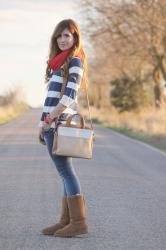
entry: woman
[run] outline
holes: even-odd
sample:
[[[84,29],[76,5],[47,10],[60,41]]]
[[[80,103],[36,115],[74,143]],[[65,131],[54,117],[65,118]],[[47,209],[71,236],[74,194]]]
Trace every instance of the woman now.
[[[48,91],[46,99],[45,98],[44,108],[39,125],[40,128],[39,133],[39,139],[40,143],[48,145],[47,146],[49,154],[54,163],[63,183],[64,192],[62,199],[62,208],[59,222],[42,230],[43,235],[52,235],[62,237],[68,237],[88,233],[88,228],[86,222],[85,200],[83,195],[81,192],[81,186],[72,164],[72,157],[52,155],[51,151],[53,142],[53,130],[55,125],[54,119],[63,124],[69,115],[77,113],[77,98],[79,89],[87,87],[86,70],[86,59],[84,51],[81,44],[79,27],[73,20],[69,19],[60,22],[56,27],[52,35],[50,43],[50,50],[48,64],[46,70],[46,81],[48,81]],[[66,79],[68,80],[62,96],[60,99],[60,95],[62,88],[62,84]]]

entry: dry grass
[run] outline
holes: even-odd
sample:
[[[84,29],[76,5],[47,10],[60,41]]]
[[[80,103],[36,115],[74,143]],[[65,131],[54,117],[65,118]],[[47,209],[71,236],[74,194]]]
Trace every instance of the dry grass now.
[[[166,106],[159,109],[154,108],[143,110],[140,112],[129,112],[119,113],[113,109],[103,109],[99,110],[95,108],[91,107],[91,111],[92,119],[95,121],[103,123],[106,126],[114,129],[120,132],[136,138],[153,145],[165,151],[166,151]],[[81,111],[84,116],[89,118],[87,109],[82,109]]]
[[[113,112],[110,119],[109,123],[118,127],[126,127],[131,129],[135,132],[142,132],[151,135],[165,135],[166,133],[166,109],[163,108],[159,110],[155,109],[147,110],[143,110],[139,113],[127,112],[120,114]]]
[[[29,109],[28,105],[27,105],[23,103],[15,103],[15,105],[8,105],[4,107],[0,107],[0,124],[3,124],[7,122],[16,118]]]
[[[0,124],[3,124],[7,122],[16,118],[29,109],[29,106],[23,101],[21,100],[24,98],[23,93],[20,87],[16,87],[12,90],[9,90],[5,95],[1,96],[0,97]]]
[[[108,125],[112,125],[118,127],[125,127],[131,129],[135,132],[142,132],[151,134],[156,135],[160,135],[158,134],[165,135],[166,133],[166,108],[156,109],[143,110],[143,111],[137,113],[135,112],[128,112],[118,113],[116,110],[112,109],[100,109],[100,110],[93,107],[91,107],[91,114],[93,119],[97,121],[102,122]],[[81,109],[81,111],[87,118],[88,116],[88,110],[84,109]]]

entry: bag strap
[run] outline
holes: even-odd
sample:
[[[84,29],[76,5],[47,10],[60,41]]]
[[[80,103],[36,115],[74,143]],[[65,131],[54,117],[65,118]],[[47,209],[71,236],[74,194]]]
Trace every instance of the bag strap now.
[[[90,108],[89,101],[88,92],[86,88],[86,95],[88,106],[89,117],[90,119],[91,129],[94,130],[92,121],[91,116]]]

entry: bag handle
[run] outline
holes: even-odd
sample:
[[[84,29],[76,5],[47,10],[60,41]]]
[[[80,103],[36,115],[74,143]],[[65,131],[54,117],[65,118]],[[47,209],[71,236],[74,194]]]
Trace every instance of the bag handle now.
[[[79,116],[80,122],[80,128],[83,128],[81,129],[85,128],[85,122],[83,116],[81,114],[77,113],[78,114],[74,114],[67,118],[66,122],[66,126],[69,127],[71,126],[71,122],[74,116]]]
[[[93,127],[91,115],[89,101],[88,92],[86,88],[86,94],[88,106],[89,117],[90,119],[91,129],[94,130]]]

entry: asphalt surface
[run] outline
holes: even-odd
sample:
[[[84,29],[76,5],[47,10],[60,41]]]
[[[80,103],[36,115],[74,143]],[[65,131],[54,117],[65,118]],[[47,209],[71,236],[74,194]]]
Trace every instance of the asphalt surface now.
[[[5,250],[105,250],[166,250],[166,154],[152,147],[114,132],[112,130],[103,128],[98,125],[95,126],[96,139],[94,147],[94,156],[92,160],[74,159],[74,166],[79,177],[86,200],[87,212],[87,217],[89,228],[89,234],[73,238],[61,238],[45,236],[41,235],[41,229],[48,225],[52,224],[58,220],[59,216],[60,203],[63,190],[60,178],[57,173],[54,165],[49,157],[46,147],[38,143],[38,123],[41,113],[41,109],[32,109],[19,118],[7,124],[0,126],[0,249]]]

